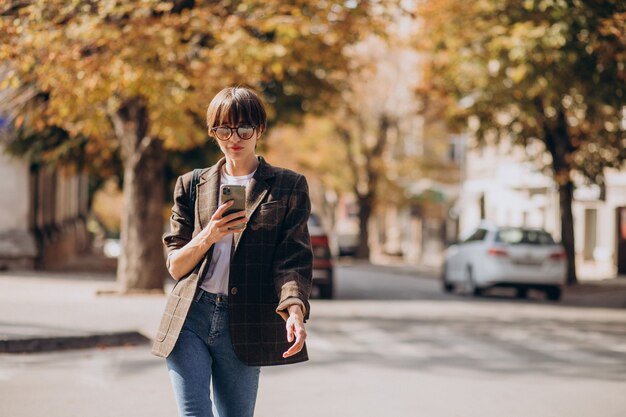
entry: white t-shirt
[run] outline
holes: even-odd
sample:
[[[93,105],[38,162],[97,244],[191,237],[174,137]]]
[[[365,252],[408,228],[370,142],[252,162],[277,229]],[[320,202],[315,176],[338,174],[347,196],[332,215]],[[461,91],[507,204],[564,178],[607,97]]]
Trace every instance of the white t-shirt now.
[[[233,233],[229,233],[219,241],[215,243],[211,262],[201,286],[201,288],[208,292],[220,294],[228,294],[228,283],[230,263],[231,248],[233,237]],[[222,169],[220,180],[220,184],[238,185],[244,185],[248,187],[250,181],[256,171],[244,176],[231,176],[227,174]],[[220,201],[218,207],[223,203]]]

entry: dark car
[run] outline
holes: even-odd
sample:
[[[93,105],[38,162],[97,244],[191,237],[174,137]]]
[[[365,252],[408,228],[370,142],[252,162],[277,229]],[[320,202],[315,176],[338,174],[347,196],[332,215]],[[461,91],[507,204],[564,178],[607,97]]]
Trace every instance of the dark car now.
[[[333,268],[332,257],[329,243],[329,239],[322,226],[319,217],[312,212],[308,221],[308,225],[314,258],[313,265],[313,285],[319,288],[320,299],[333,299]]]

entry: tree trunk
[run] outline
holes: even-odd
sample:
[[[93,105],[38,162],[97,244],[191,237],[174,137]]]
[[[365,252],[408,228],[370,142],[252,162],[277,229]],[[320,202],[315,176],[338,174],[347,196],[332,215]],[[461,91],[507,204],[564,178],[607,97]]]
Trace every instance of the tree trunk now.
[[[559,201],[561,221],[561,233],[562,243],[565,249],[567,257],[567,285],[573,285],[577,283],[575,259],[575,249],[574,228],[574,224],[572,208],[573,194],[574,188],[573,184],[570,180],[568,183],[559,186]]]
[[[121,252],[118,260],[117,279],[124,293],[163,290],[163,282],[166,272],[162,240],[163,225],[164,179],[165,155],[161,140],[147,137],[148,110],[141,100],[137,99],[128,102],[111,118],[122,147],[122,159],[124,167],[123,196],[123,209],[121,223]]]
[[[339,135],[346,147],[348,165],[353,177],[353,188],[359,204],[359,240],[356,253],[356,259],[370,259],[370,253],[368,224],[373,208],[380,178],[384,173],[384,168],[381,157],[388,142],[388,136],[389,130],[393,122],[387,114],[381,114],[378,120],[375,144],[369,148],[365,140],[367,132],[366,126],[363,119],[356,117],[358,129],[356,135],[352,135],[350,131],[340,126],[336,127]],[[360,142],[358,148],[361,153],[354,155],[352,143],[353,137]]]
[[[573,285],[577,283],[577,279],[575,259],[576,255],[575,250],[574,222],[572,208],[574,186],[571,176],[571,162],[573,159],[573,153],[575,149],[571,144],[567,130],[567,126],[563,109],[559,109],[554,127],[551,127],[548,123],[544,122],[545,141],[547,148],[551,155],[554,178],[559,188],[559,201],[561,225],[561,238],[567,257],[567,276],[566,281],[567,285]]]
[[[356,258],[361,259],[369,259],[370,255],[369,240],[369,230],[368,226],[370,217],[372,212],[372,205],[373,201],[371,197],[367,196],[364,197],[360,196],[358,198],[359,210],[358,214],[360,235],[356,254]]]

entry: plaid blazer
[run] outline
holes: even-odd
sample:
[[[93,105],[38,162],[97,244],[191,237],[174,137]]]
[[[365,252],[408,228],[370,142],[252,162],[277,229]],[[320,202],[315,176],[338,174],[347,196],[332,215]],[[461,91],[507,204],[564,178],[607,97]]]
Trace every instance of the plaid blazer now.
[[[259,165],[247,188],[246,197],[247,227],[241,232],[234,235],[229,277],[229,294],[230,334],[234,350],[241,361],[251,366],[263,366],[295,363],[308,360],[306,343],[300,353],[284,359],[281,354],[292,344],[287,341],[285,321],[278,312],[299,299],[305,307],[304,322],[308,320],[310,312],[309,298],[312,282],[312,253],[307,223],[310,212],[310,204],[307,181],[304,176],[290,170],[274,167],[259,156]],[[174,250],[182,247],[207,225],[218,206],[219,196],[220,171],[225,161],[223,157],[217,164],[201,172],[197,186],[195,207],[190,207],[188,190],[191,183],[192,171],[178,177],[174,192],[174,203],[170,220],[171,230],[163,236],[168,255]],[[152,348],[152,355],[167,357],[175,345],[189,310],[212,258],[213,250],[212,246],[192,271],[177,282],[167,298],[166,305]]]

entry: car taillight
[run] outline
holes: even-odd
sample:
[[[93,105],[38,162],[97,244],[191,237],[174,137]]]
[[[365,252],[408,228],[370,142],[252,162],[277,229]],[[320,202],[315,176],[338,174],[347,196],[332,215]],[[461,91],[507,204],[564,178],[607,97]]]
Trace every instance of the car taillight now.
[[[554,260],[561,260],[566,258],[566,254],[565,251],[558,251],[560,252],[555,252],[551,254],[550,253],[549,259]]]
[[[318,235],[316,236],[311,236],[311,242],[312,246],[328,246],[328,237],[324,235]]]
[[[506,250],[498,248],[491,248],[488,250],[488,254],[492,256],[501,256],[505,257],[508,256],[508,252]]]
[[[311,243],[313,251],[315,257],[320,258],[330,258],[330,253],[328,237],[324,235],[318,235],[316,236],[311,236]]]

